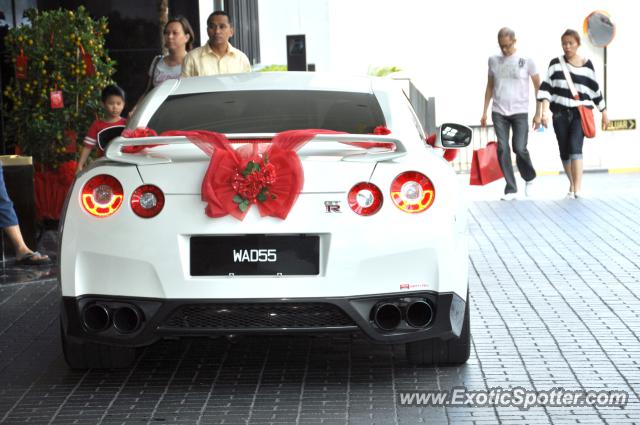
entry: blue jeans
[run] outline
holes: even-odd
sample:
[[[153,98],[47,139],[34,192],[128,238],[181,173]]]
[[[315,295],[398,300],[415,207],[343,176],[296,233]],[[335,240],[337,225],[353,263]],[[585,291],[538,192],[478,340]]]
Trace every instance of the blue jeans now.
[[[527,147],[529,126],[527,113],[517,114],[505,116],[492,111],[492,119],[498,144],[497,150],[499,163],[503,172],[506,183],[504,191],[505,194],[517,192],[517,186],[514,174],[511,157],[511,151],[509,145],[509,133],[512,132],[512,142],[513,150],[516,156],[516,163],[521,176],[524,180],[528,182],[534,179],[536,175]]]
[[[5,183],[2,167],[0,164],[0,228],[4,229],[4,228],[19,224],[18,223],[18,220],[11,200],[8,195]]]
[[[561,161],[565,164],[572,160],[582,159],[582,151],[584,139],[584,134],[582,128],[580,115],[577,108],[569,108],[553,113],[553,127],[557,139]]]

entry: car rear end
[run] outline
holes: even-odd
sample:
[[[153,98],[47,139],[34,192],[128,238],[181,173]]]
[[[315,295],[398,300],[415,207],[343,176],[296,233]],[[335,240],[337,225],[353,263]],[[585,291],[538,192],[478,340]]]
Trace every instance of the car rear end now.
[[[242,221],[230,216],[211,218],[205,214],[200,188],[210,158],[193,145],[165,138],[166,145],[147,149],[122,162],[102,161],[78,177],[70,194],[62,228],[60,274],[63,299],[63,334],[69,340],[124,347],[145,346],[163,337],[248,333],[281,333],[361,331],[377,343],[408,343],[430,339],[447,340],[461,335],[467,298],[466,212],[451,168],[434,153],[422,147],[419,133],[406,131],[402,143],[398,137],[394,155],[342,141],[310,143],[299,151],[304,174],[304,188],[285,220],[261,216],[254,205]],[[383,136],[366,137],[384,143]],[[345,148],[324,148],[331,143]],[[149,143],[164,143],[161,137]]]

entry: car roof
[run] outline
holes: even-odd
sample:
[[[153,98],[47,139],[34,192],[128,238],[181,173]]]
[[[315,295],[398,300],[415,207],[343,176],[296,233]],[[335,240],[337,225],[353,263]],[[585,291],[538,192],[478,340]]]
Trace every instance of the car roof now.
[[[336,74],[327,74],[312,72],[252,72],[237,74],[226,74],[213,76],[182,78],[174,86],[170,95],[180,95],[216,91],[263,90],[312,90],[372,93],[372,77],[362,76],[340,76],[336,78]]]

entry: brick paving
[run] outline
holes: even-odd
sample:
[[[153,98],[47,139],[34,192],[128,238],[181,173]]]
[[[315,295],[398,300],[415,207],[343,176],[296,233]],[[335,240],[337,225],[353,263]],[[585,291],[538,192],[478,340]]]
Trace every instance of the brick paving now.
[[[564,201],[558,188],[566,186],[562,176],[541,176],[538,190],[547,193],[530,200],[504,202],[476,198],[470,208],[470,276],[473,344],[470,361],[463,367],[412,367],[404,360],[404,348],[374,345],[354,334],[313,337],[248,337],[231,341],[224,338],[163,341],[144,350],[134,366],[129,370],[76,372],[68,370],[61,355],[58,331],[59,291],[50,272],[42,278],[0,282],[0,423],[85,424],[382,424],[461,423],[496,424],[591,423],[627,424],[640,423],[640,212],[639,174],[622,176],[592,176],[587,179],[595,189],[589,197]],[[521,387],[528,390],[543,391],[558,387],[574,390],[619,390],[629,392],[629,403],[624,407],[533,407],[527,410],[491,405],[480,407],[404,406],[398,401],[401,390],[450,390],[461,385],[470,390]]]

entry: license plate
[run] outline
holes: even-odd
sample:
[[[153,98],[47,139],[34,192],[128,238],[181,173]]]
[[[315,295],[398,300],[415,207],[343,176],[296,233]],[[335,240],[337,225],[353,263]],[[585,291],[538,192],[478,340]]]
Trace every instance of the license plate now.
[[[191,236],[190,241],[190,271],[192,276],[265,275],[319,275],[319,236],[315,235],[243,235],[241,236]]]

